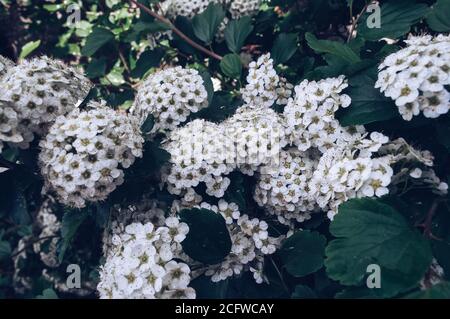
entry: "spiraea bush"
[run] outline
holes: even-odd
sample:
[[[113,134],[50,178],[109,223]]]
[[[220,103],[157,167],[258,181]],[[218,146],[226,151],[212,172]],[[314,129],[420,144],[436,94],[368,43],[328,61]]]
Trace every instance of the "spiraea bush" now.
[[[212,0],[208,1],[112,1],[100,2],[68,0],[62,4],[34,1],[0,3],[0,35],[0,265],[0,298],[128,298],[139,299],[196,298],[450,298],[450,218],[448,189],[450,150],[450,4],[449,0],[373,1]],[[81,287],[67,285],[67,266],[80,266]],[[374,263],[381,272],[379,289],[369,289],[366,280]],[[80,19],[69,14],[76,3]]]

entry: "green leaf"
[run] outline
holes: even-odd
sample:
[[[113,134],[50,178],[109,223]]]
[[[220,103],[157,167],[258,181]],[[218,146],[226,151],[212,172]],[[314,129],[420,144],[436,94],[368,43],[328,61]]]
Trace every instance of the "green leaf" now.
[[[227,46],[229,50],[235,53],[239,53],[247,38],[253,30],[253,28],[250,16],[246,16],[239,19],[230,21],[226,27],[224,34],[225,39]]]
[[[450,119],[444,117],[441,121],[437,122],[436,123],[436,128],[437,138],[440,144],[441,144],[446,147],[447,151],[450,152]]]
[[[442,282],[437,284],[426,290],[422,291],[415,292],[407,295],[403,298],[410,299],[450,299],[450,282]]]
[[[206,44],[210,44],[213,40],[219,26],[225,17],[225,11],[221,5],[217,4],[210,3],[206,9],[202,13],[195,16],[192,21],[193,28],[195,36]]]
[[[189,285],[195,289],[196,293],[196,299],[225,299],[227,296],[228,284],[229,280],[224,280],[217,282],[212,282],[210,277],[202,275],[192,280]]]
[[[377,75],[377,71],[376,67],[367,70],[360,74],[356,75],[349,80],[349,87],[346,93],[351,97],[352,103],[348,108],[340,110],[338,118],[342,126],[369,124],[373,122],[388,120],[399,116],[398,109],[395,104],[391,99],[384,96],[379,90],[374,88]]]
[[[417,23],[430,11],[426,4],[411,3],[411,0],[397,0],[383,3],[381,6],[380,28],[369,28],[367,24],[367,20],[372,13],[366,13],[361,18],[357,28],[358,34],[365,39],[371,41],[376,41],[385,38],[389,38],[393,39],[398,38],[408,33],[413,25]]]
[[[353,199],[341,205],[338,213],[330,225],[330,233],[338,239],[331,240],[326,248],[326,257],[325,264],[327,273],[331,279],[339,281],[343,285],[361,286],[367,273],[367,267],[370,263],[379,265],[381,270],[381,288],[373,290],[382,297],[390,297],[416,286],[423,277],[431,262],[432,256],[429,244],[420,233],[410,227],[402,215],[390,206],[373,199]]]
[[[81,53],[85,56],[89,57],[96,53],[103,46],[114,39],[114,34],[110,30],[103,28],[99,27],[95,27],[86,39],[86,45],[82,48]]]
[[[60,245],[58,258],[60,262],[62,262],[66,251],[75,236],[78,229],[85,220],[88,215],[86,211],[71,210],[66,212],[63,216],[62,221],[61,234],[62,240]]]
[[[2,260],[10,256],[11,254],[11,246],[9,242],[7,241],[0,241],[0,260]]]
[[[211,76],[209,72],[205,70],[206,71],[200,72],[200,76],[201,76],[203,80],[203,84],[207,92],[208,96],[208,103],[209,105],[212,101],[214,96],[214,89],[213,84],[211,78]]]
[[[153,115],[150,114],[141,126],[141,130],[142,134],[146,134],[150,132],[154,126],[154,119]]]
[[[305,276],[314,272],[321,268],[323,266],[325,245],[326,245],[326,238],[317,232],[313,232],[306,230],[298,231],[293,235],[285,240],[279,252],[285,268],[292,275],[298,277]]]
[[[11,214],[11,217],[15,224],[22,225],[26,225],[30,223],[31,222],[31,218],[28,211],[28,207],[26,198],[23,191],[17,185],[13,188],[15,188],[14,195],[12,203],[13,203],[10,214]]]
[[[53,289],[49,288],[44,290],[43,290],[42,294],[37,296],[36,295],[36,299],[58,299],[58,297],[56,293]]]
[[[193,208],[195,209],[183,210],[180,214],[181,220],[189,225],[189,232],[186,238],[182,243],[183,249],[185,253],[195,260],[199,261],[206,264],[213,264],[220,263],[230,252],[232,243],[230,237],[224,218],[221,215],[209,210]]]
[[[115,86],[119,86],[125,83],[125,80],[123,74],[123,69],[119,67],[114,67],[105,77],[109,83],[107,84],[111,84]]]
[[[240,78],[242,71],[242,64],[239,55],[235,54],[226,54],[228,55],[224,56],[220,63],[220,67],[223,73],[231,78],[236,78],[236,79]]]
[[[316,293],[309,287],[304,285],[297,285],[291,297],[293,299],[316,299],[317,297]]]
[[[297,49],[297,34],[291,33],[281,33],[275,40],[271,52],[271,56],[273,59],[275,65],[285,63],[293,56]]]
[[[314,35],[310,33],[306,33],[305,38],[307,41],[309,46],[315,51],[319,53],[328,53],[339,57],[345,61],[349,63],[356,63],[361,60],[359,56],[346,44],[334,41],[326,40],[318,40]]]
[[[136,78],[142,78],[151,68],[159,66],[160,62],[166,52],[163,49],[157,48],[153,50],[147,50],[142,53],[139,58],[136,62],[136,66],[131,72],[131,77]]]
[[[19,57],[20,60],[24,59],[28,56],[35,50],[40,46],[41,40],[36,40],[38,41],[31,41],[25,44],[22,48]]]
[[[170,30],[170,26],[168,24],[158,21],[149,22],[143,21],[139,21],[133,25],[133,30],[138,33],[143,32],[152,33],[161,32],[165,31]]]
[[[87,77],[92,78],[90,79],[104,76],[106,71],[107,63],[107,59],[104,57],[102,57],[98,59],[92,59],[92,60],[88,65],[86,68],[86,73]]]
[[[426,20],[431,29],[437,32],[450,32],[450,0],[438,0],[432,7],[431,11]]]

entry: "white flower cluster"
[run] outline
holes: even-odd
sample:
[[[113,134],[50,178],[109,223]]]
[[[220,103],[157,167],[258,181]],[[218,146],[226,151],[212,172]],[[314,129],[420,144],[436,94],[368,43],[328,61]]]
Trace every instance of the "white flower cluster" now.
[[[137,93],[135,101],[129,112],[139,117],[142,125],[150,114],[154,117],[154,124],[151,133],[157,133],[159,130],[168,131],[172,130],[185,121],[190,114],[197,112],[208,105],[208,98],[203,79],[196,70],[178,66],[159,71],[149,76],[141,85]]]
[[[171,165],[163,175],[163,180],[169,184],[168,189],[174,194],[180,195],[182,191],[198,186],[201,181],[206,184],[206,191],[208,195],[221,198],[231,182],[226,176],[236,168],[251,176],[260,165],[272,163],[278,163],[280,151],[287,143],[284,121],[272,109],[254,109],[244,104],[232,117],[220,124],[216,124],[203,120],[194,120],[185,126],[173,131],[164,147],[171,155],[170,161]]]
[[[14,63],[10,60],[7,58],[0,55],[0,78],[4,75],[5,75],[8,69],[14,66]]]
[[[392,179],[392,188],[401,187],[402,192],[406,190],[404,185],[407,185],[407,190],[416,189],[431,189],[431,191],[437,195],[442,196],[448,194],[448,183],[442,182],[433,169],[434,163],[434,156],[428,151],[421,151],[414,148],[410,145],[402,138],[398,138],[381,147],[379,153],[382,155],[392,157],[392,161],[399,168]]]
[[[351,135],[339,123],[333,114],[341,107],[348,107],[351,102],[350,96],[341,93],[348,86],[345,77],[341,76],[336,78],[330,78],[318,81],[319,82],[305,80],[295,87],[295,97],[289,100],[284,110],[284,115],[287,125],[291,132],[291,142],[297,146],[300,151],[305,151],[312,147],[316,147],[322,152],[335,145],[338,138],[351,138],[346,136]]]
[[[198,14],[203,12],[207,8],[210,3],[226,5],[233,19],[237,19],[249,15],[255,15],[258,11],[263,0],[165,0],[162,7],[169,17],[184,16],[191,18]]]
[[[221,123],[217,124],[202,120],[195,120],[182,127],[172,131],[164,147],[171,155],[171,164],[163,175],[163,181],[169,184],[168,191],[178,195],[192,187],[198,186],[200,182],[205,182],[207,194],[218,198],[222,197],[230,182],[226,176],[236,168],[248,175],[253,175],[259,166],[278,163],[281,150],[288,142],[287,130],[284,118],[268,107],[278,99],[286,99],[290,94],[290,87],[285,80],[281,81],[273,68],[273,63],[269,55],[265,55],[252,65],[248,81],[255,79],[256,83],[262,82],[261,86],[249,84],[243,92],[247,103],[237,109],[233,116]],[[284,83],[278,87],[281,91],[276,92],[279,83]]]
[[[0,100],[0,154],[3,147],[3,142],[15,143],[19,143],[24,141],[23,135],[21,131],[19,131],[19,120],[17,112],[11,107],[11,104]]]
[[[40,233],[38,237],[40,240],[35,242],[33,245],[33,249],[36,254],[39,254],[41,260],[47,267],[56,267],[60,265],[57,252],[59,242],[61,238],[60,236],[61,224],[54,212],[54,206],[55,200],[50,197],[44,201],[40,208],[36,217],[37,225],[40,229]]]
[[[182,190],[197,186],[200,182],[204,182],[207,187],[207,193],[212,196],[222,197],[231,180],[222,176],[230,173],[234,168],[234,162],[227,158],[231,153],[231,145],[221,126],[204,120],[197,119],[174,131],[169,135],[169,141],[163,146],[171,155],[170,161],[172,165],[168,168],[168,172],[163,172],[163,180],[168,183],[168,190],[175,194],[180,194]]]
[[[430,266],[424,277],[420,282],[420,286],[421,290],[426,290],[440,283],[445,281],[446,274],[445,273],[443,268],[442,267],[435,258],[433,258]]]
[[[41,152],[39,156],[41,170],[47,189],[54,190],[62,203],[79,208],[84,207],[87,201],[95,202],[103,200],[119,185],[123,182],[123,168],[127,168],[132,165],[136,157],[142,157],[142,149],[143,139],[140,135],[138,123],[134,117],[119,113],[102,103],[90,102],[87,111],[74,110],[66,116],[59,116],[51,127],[45,139],[40,142]]]
[[[217,206],[204,202],[197,207],[213,211],[222,215],[225,220],[230,236],[232,242],[231,253],[219,264],[209,266],[204,270],[206,276],[210,276],[213,282],[224,280],[234,275],[238,275],[246,271],[252,271],[256,283],[262,283],[264,280],[262,273],[264,262],[264,256],[272,254],[280,247],[283,236],[277,238],[269,236],[268,231],[268,224],[264,221],[255,218],[251,218],[245,214],[241,214],[237,204],[233,203],[228,203],[221,199]]]
[[[233,146],[231,155],[237,168],[247,175],[253,175],[254,171],[261,165],[272,163],[278,163],[281,150],[288,143],[286,127],[284,120],[273,109],[259,107],[255,108],[250,104],[244,104],[242,107],[238,108],[233,116],[220,124],[224,127],[226,135]]]
[[[309,191],[315,199],[320,208],[324,210],[328,210],[327,216],[331,219],[337,214],[339,205],[352,198],[359,197],[380,197],[390,192],[387,187],[390,183],[393,175],[393,170],[390,165],[392,159],[390,156],[378,157],[373,156],[380,148],[384,144],[388,142],[388,138],[380,133],[374,132],[370,134],[370,138],[358,138],[352,143],[348,145],[335,147],[328,150],[321,157],[309,185]]]
[[[407,47],[399,51],[388,56],[379,67],[380,72],[375,87],[380,89],[387,96],[394,100],[403,119],[409,121],[415,116],[422,112],[425,117],[430,118],[436,118],[448,112],[450,108],[450,92],[446,88],[450,83],[450,36],[445,36],[441,34],[435,37],[429,35],[416,37],[412,37],[406,41]]]
[[[260,7],[262,3],[262,0],[231,0],[229,11],[231,14],[233,19],[238,19],[244,16],[252,16],[258,13]]]
[[[97,288],[101,298],[107,298],[116,299],[120,298],[133,299],[169,299],[182,298],[193,299],[196,295],[194,289],[188,287],[191,280],[190,269],[187,264],[175,260],[181,254],[181,244],[189,230],[188,226],[184,223],[179,222],[177,217],[169,217],[164,220],[164,226],[156,226],[149,222],[144,224],[140,223],[134,223],[127,225],[122,233],[113,235],[112,239],[113,247],[107,256],[105,264],[100,269],[100,282]]]
[[[223,4],[228,2],[231,0],[168,0],[166,5],[167,11],[168,16],[173,17],[179,16],[183,16],[191,18],[198,14],[203,12],[207,8],[210,3]]]
[[[287,133],[293,148],[281,152],[279,165],[264,165],[259,168],[258,182],[254,195],[256,202],[270,213],[276,215],[281,223],[292,226],[294,222],[302,222],[311,217],[311,213],[323,210],[327,211],[330,219],[337,213],[339,205],[352,197],[381,196],[386,194],[393,175],[391,165],[391,156],[381,157],[376,153],[382,145],[388,142],[388,138],[376,131],[368,135],[363,127],[343,128],[335,117],[335,112],[341,107],[348,107],[351,102],[350,97],[342,92],[347,86],[346,79],[342,76],[317,81],[304,81],[295,87],[295,97],[289,98],[283,114],[286,121]]]
[[[318,164],[318,155],[313,152],[304,153],[295,148],[290,148],[280,153],[280,165],[270,165],[261,167],[258,182],[255,188],[254,198],[258,205],[265,207],[268,212],[277,216],[280,223],[290,225],[290,221],[302,222],[310,218],[311,213],[318,211],[318,207],[314,197],[310,194],[309,185],[315,170]]]
[[[311,149],[305,152],[292,148],[282,153],[280,166],[264,166],[260,168],[259,178],[254,197],[258,204],[267,208],[268,212],[276,215],[281,223],[292,226],[293,221],[302,222],[310,218],[312,213],[322,210],[328,211],[328,216],[331,220],[337,212],[340,204],[354,197],[365,197],[382,196],[388,193],[387,187],[390,183],[394,172],[390,166],[392,157],[388,156],[374,158],[373,155],[388,139],[380,133],[373,132],[368,139],[358,134],[352,142],[343,143],[327,150],[322,154],[316,149]]]
[[[249,72],[246,79],[248,84],[241,90],[242,97],[245,102],[256,107],[271,107],[277,99],[277,90],[280,80],[273,66],[273,61],[270,57],[270,53],[268,53],[258,58],[258,60],[254,61],[249,64]]]
[[[76,70],[59,61],[43,56],[43,57],[26,60],[15,66],[10,67],[7,72],[1,79],[2,90],[0,92],[0,100],[2,104],[0,118],[0,139],[7,142],[14,143],[21,147],[28,147],[29,142],[33,140],[34,133],[42,135],[59,115],[65,115],[77,106],[87,95],[91,85],[88,79]]]

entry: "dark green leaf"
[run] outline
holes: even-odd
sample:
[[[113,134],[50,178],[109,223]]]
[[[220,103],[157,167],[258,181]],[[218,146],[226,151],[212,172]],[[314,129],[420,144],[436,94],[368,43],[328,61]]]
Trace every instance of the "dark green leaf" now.
[[[215,264],[221,262],[230,252],[232,243],[231,242],[230,235],[226,226],[224,218],[220,214],[204,209],[195,209],[183,210],[180,214],[181,220],[189,225],[189,232],[186,238],[182,243],[183,248],[185,253],[195,260],[208,264]]]
[[[285,240],[279,252],[283,262],[284,266],[289,273],[294,276],[299,277],[305,276],[318,270],[323,266],[324,253],[326,242],[326,238],[317,232],[305,230],[303,231],[298,231],[293,235]]]
[[[450,282],[442,282],[435,285],[430,288],[423,291],[420,291],[409,294],[404,298],[409,299],[450,299]]]
[[[158,21],[149,22],[143,21],[138,21],[137,23],[133,25],[133,30],[137,32],[141,32],[152,33],[160,32],[170,30],[170,26],[165,23]]]
[[[92,60],[88,65],[86,68],[86,74],[90,79],[100,77],[105,75],[106,71],[107,63],[107,59],[104,57],[102,57],[98,59],[92,59]]]
[[[131,71],[130,76],[134,78],[142,78],[151,68],[159,66],[160,62],[163,57],[165,53],[163,49],[155,48],[157,49],[144,51],[136,62],[135,68]]]
[[[96,52],[103,46],[114,39],[114,34],[109,30],[104,28],[98,27],[97,27],[93,29],[93,30],[89,35],[86,40],[86,45],[82,48],[81,53],[85,56],[92,56]]]
[[[22,190],[20,190],[17,186],[15,189],[13,201],[13,205],[10,214],[11,212],[11,217],[14,222],[15,223],[19,225],[25,225],[30,223],[31,222],[31,218],[28,211],[28,207],[26,198]]]
[[[359,125],[391,119],[398,116],[398,109],[392,100],[383,96],[381,92],[374,88],[375,82],[377,75],[376,68],[372,68],[351,78],[349,82],[350,87],[346,93],[351,97],[353,103],[349,107],[340,111],[339,118],[341,125],[345,126],[352,125]]]
[[[432,7],[432,9],[426,20],[431,29],[437,32],[450,32],[450,0],[438,0]]]
[[[362,285],[367,272],[367,267],[370,263],[379,265],[381,270],[381,288],[375,289],[377,294],[386,297],[392,297],[401,292],[416,286],[423,277],[431,262],[432,256],[430,246],[423,236],[409,226],[403,216],[390,206],[373,199],[353,199],[339,206],[339,212],[330,225],[330,233],[337,238],[329,243],[326,249],[326,257],[325,264],[328,276],[344,285]]]
[[[0,241],[0,261],[10,256],[11,252],[11,246],[9,242],[7,241]]]
[[[224,32],[225,41],[230,51],[235,53],[239,53],[247,38],[253,30],[253,28],[250,16],[245,16],[238,20],[233,20],[229,22]]]
[[[360,61],[360,57],[347,45],[336,41],[324,40],[318,40],[314,35],[310,33],[306,33],[305,36],[309,46],[315,51],[319,53],[328,53],[337,56],[341,58],[345,61],[349,63],[356,63]]]
[[[220,24],[223,20],[225,16],[225,11],[221,5],[217,4],[210,3],[206,9],[202,13],[195,16],[192,21],[193,28],[195,36],[206,44],[210,44],[213,40],[218,28]]]
[[[281,33],[275,40],[271,52],[271,56],[273,59],[275,65],[285,63],[293,56],[297,49],[297,34],[291,33]]]
[[[36,296],[36,299],[58,299],[58,297],[56,293],[53,289],[49,288],[43,291],[41,295]]]
[[[242,70],[242,64],[239,55],[235,54],[226,54],[228,55],[224,56],[220,63],[220,67],[223,73],[228,76],[232,78],[240,78]]]
[[[75,236],[78,229],[87,217],[88,215],[86,211],[70,210],[65,213],[62,219],[61,235],[62,239],[61,244],[59,249],[59,253],[58,258],[61,263],[66,251]]]
[[[309,287],[304,285],[297,285],[291,297],[293,299],[313,299],[317,298],[317,296],[315,292]]]
[[[438,140],[442,145],[446,147],[446,148],[450,153],[450,120],[447,118],[443,119],[443,120],[436,123],[436,131]]]
[[[154,126],[154,119],[153,115],[150,114],[144,122],[141,127],[141,131],[143,134],[147,134],[151,131]]]
[[[204,86],[207,91],[208,97],[208,103],[209,105],[212,101],[214,96],[214,89],[210,73],[207,71],[202,71],[204,72],[200,72],[200,76],[202,77]]]
[[[204,275],[196,278],[189,283],[190,287],[194,288],[196,292],[196,299],[225,299],[227,296],[228,284],[228,280],[223,280],[216,283],[211,281],[211,277],[205,276]]]
[[[383,3],[381,6],[380,28],[369,28],[367,24],[368,19],[372,13],[365,13],[361,18],[357,30],[359,35],[369,41],[376,41],[383,38],[390,38],[394,39],[402,36],[408,33],[413,25],[419,22],[429,11],[428,5],[421,3],[413,3],[409,0],[397,0]]]

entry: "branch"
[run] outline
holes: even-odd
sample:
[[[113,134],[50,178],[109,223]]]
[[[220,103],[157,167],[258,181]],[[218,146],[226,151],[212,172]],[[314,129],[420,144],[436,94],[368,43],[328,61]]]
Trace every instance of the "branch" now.
[[[352,8],[350,8],[350,14],[353,21],[351,26],[347,40],[347,44],[351,40],[354,32],[359,21],[361,17],[366,11],[368,7],[372,2],[373,1],[369,1],[363,8],[356,18],[353,18],[352,13]]]
[[[153,17],[159,21],[168,25],[170,29],[182,39],[193,47],[204,53],[209,56],[220,61],[223,57],[215,53],[200,45],[191,39],[180,30],[168,19],[156,13],[146,6],[140,3],[135,0],[128,0],[134,4],[142,10]]]
[[[425,220],[422,224],[417,225],[418,227],[422,227],[424,229],[423,234],[425,236],[430,239],[441,240],[443,239],[441,239],[436,237],[432,232],[432,222],[438,207],[442,202],[442,200],[438,199],[434,200],[428,212],[427,213]]]
[[[31,242],[26,243],[24,247],[21,249],[15,252],[15,253],[11,255],[11,258],[13,258],[15,257],[24,251],[29,247],[34,245],[36,243],[40,241],[41,241],[54,238],[59,236],[53,235],[49,236],[47,236],[39,238],[38,239]]]

